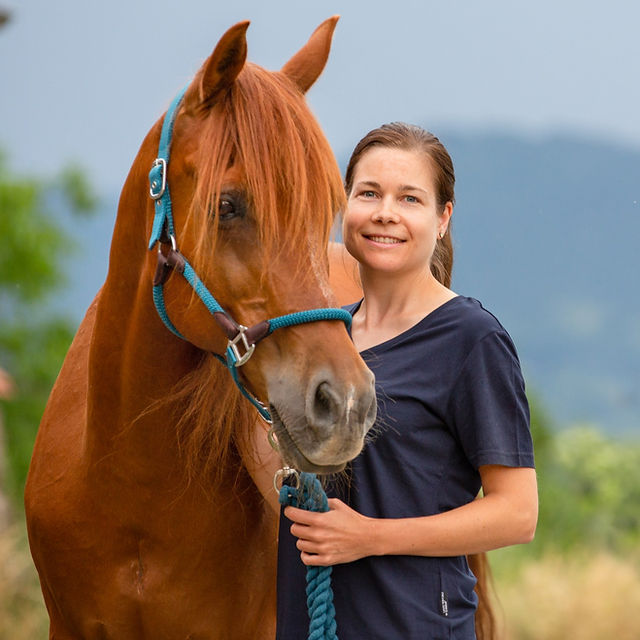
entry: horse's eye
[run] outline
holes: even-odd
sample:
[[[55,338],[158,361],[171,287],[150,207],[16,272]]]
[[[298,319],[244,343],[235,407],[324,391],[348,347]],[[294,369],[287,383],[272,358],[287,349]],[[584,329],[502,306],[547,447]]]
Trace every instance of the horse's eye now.
[[[245,217],[247,211],[246,196],[241,190],[233,189],[225,189],[219,195],[215,213],[212,212],[211,219],[217,219],[220,224],[224,225],[237,219]]]
[[[226,198],[222,198],[219,200],[218,211],[218,216],[220,221],[226,221],[231,219],[237,215],[235,206],[232,200]]]

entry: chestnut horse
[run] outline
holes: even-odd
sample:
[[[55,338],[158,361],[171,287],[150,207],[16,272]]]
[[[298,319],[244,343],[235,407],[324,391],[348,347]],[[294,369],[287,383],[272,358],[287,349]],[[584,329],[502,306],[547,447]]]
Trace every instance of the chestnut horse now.
[[[170,160],[149,190],[149,168],[157,172],[163,120],[155,124],[143,142],[122,190],[106,281],[79,328],[49,400],[36,441],[25,494],[29,539],[50,619],[50,639],[270,639],[274,636],[277,521],[247,470],[256,467],[249,444],[256,435],[266,440],[266,427],[215,356],[227,352],[230,332],[240,330],[233,318],[259,330],[263,320],[335,304],[328,282],[327,244],[334,215],[344,204],[342,181],[333,153],[306,105],[303,95],[325,67],[336,18],[325,21],[279,73],[246,63],[246,22],[234,26],[224,35],[174,111]],[[327,320],[281,328],[262,340],[238,374],[255,397],[267,400],[283,460],[305,471],[337,471],[359,453],[376,413],[373,377],[357,353],[341,321]],[[225,312],[210,313],[191,287],[177,259],[184,255]],[[155,203],[170,185],[172,217],[167,223],[153,226]],[[180,338],[169,330],[157,312],[152,297],[153,278],[166,281],[161,308]],[[158,249],[148,250],[149,237]]]

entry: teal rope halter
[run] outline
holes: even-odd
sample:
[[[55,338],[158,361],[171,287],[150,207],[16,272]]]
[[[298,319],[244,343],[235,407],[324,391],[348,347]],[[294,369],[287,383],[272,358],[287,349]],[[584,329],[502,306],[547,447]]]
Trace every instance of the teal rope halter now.
[[[213,354],[228,368],[235,383],[243,394],[256,408],[265,421],[271,423],[271,416],[266,406],[251,394],[240,380],[236,368],[246,363],[253,353],[257,342],[278,329],[316,321],[333,320],[343,321],[348,328],[351,323],[351,315],[345,310],[337,308],[324,308],[295,312],[264,321],[249,328],[237,323],[220,305],[197,275],[185,257],[178,251],[172,213],[172,206],[168,181],[168,166],[173,128],[178,108],[186,91],[186,87],[173,100],[164,118],[157,157],[149,173],[150,196],[155,202],[155,213],[149,245],[150,250],[158,243],[158,266],[153,285],[153,301],[159,315],[166,327],[176,336],[186,340],[169,318],[164,299],[163,286],[171,270],[175,270],[183,276],[229,338],[225,355]],[[170,244],[170,249],[166,255],[160,251],[161,244]]]

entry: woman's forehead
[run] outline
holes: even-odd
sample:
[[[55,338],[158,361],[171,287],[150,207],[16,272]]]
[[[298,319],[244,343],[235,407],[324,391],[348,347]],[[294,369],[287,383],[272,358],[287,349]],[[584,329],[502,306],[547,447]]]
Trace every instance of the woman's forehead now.
[[[359,182],[379,183],[391,179],[402,182],[406,186],[412,185],[424,189],[425,185],[430,187],[433,183],[433,173],[431,164],[425,154],[415,150],[410,150],[393,147],[376,146],[368,150],[362,156],[355,168],[354,175],[354,183]]]

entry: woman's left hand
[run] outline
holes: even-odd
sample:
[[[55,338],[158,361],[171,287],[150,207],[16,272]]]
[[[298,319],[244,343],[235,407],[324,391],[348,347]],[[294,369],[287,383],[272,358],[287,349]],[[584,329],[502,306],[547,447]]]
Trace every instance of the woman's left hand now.
[[[375,520],[360,514],[338,499],[332,498],[328,500],[329,511],[322,513],[308,511],[288,506],[284,511],[284,515],[293,522],[290,531],[298,540],[296,545],[300,552],[302,562],[306,565],[323,566],[351,562],[366,556],[374,555]]]

